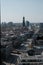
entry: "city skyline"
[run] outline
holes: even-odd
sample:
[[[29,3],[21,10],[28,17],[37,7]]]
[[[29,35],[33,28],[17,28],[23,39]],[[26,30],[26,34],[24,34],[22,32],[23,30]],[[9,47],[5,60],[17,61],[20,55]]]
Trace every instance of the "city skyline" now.
[[[1,0],[1,22],[7,22],[11,21],[16,22],[22,22],[23,20],[22,19],[24,15],[25,19],[26,20],[27,20],[32,23],[35,22],[35,23],[39,22],[37,23],[42,22],[43,22],[43,0]]]

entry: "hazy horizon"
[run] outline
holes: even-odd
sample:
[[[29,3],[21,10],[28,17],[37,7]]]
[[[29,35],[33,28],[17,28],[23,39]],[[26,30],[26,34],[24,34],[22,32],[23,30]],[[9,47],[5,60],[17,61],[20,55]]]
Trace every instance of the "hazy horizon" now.
[[[15,23],[19,22],[17,23],[22,22],[23,16],[25,17],[25,20],[27,20],[32,23],[34,22],[35,23],[39,22],[37,23],[42,22],[43,22],[43,0],[1,0],[1,22],[9,22],[11,21]]]

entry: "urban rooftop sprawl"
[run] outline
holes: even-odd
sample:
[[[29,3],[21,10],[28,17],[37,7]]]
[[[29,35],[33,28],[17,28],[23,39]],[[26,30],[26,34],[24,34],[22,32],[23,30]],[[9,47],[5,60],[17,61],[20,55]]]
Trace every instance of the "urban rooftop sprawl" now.
[[[23,19],[22,23],[18,23],[8,22],[9,23],[2,22],[1,24],[1,65],[43,65],[43,23],[30,23],[29,21],[25,21],[25,17],[23,17]]]

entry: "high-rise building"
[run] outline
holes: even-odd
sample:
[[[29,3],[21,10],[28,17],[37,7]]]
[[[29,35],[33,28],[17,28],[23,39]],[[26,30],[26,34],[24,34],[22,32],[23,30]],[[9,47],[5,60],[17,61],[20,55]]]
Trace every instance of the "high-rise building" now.
[[[23,28],[25,25],[25,17],[23,17]]]
[[[40,23],[40,33],[43,33],[43,23]]]
[[[40,23],[40,28],[43,29],[43,23]]]
[[[29,27],[29,21],[26,21],[26,26]]]

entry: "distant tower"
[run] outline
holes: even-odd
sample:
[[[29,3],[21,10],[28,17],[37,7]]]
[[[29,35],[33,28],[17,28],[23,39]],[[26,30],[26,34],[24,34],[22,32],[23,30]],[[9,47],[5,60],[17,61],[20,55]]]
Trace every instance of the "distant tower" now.
[[[25,25],[25,17],[23,17],[23,28]]]
[[[29,21],[26,21],[26,26],[29,27]]]
[[[43,23],[40,23],[40,32],[43,33]]]

